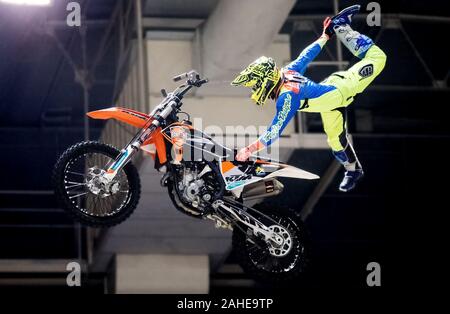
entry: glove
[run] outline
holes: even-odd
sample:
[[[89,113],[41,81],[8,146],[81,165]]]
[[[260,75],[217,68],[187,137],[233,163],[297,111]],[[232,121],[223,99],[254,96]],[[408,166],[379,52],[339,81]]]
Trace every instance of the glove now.
[[[263,144],[258,140],[250,145],[239,150],[239,151],[236,155],[236,160],[242,162],[248,160],[249,158],[253,153],[258,151],[264,148],[264,144]]]
[[[322,36],[324,36],[328,39],[330,39],[333,34],[333,33],[330,26],[332,19],[330,17],[326,17],[323,21],[323,31]]]
[[[242,162],[248,160],[252,153],[248,147],[245,147],[240,150],[239,151],[236,155],[236,160]]]

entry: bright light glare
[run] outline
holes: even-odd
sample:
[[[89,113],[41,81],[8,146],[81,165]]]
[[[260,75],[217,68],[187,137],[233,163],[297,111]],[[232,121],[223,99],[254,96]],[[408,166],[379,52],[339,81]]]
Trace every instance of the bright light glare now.
[[[22,5],[30,5],[43,6],[47,6],[51,4],[51,0],[0,0],[0,2],[11,4]]]

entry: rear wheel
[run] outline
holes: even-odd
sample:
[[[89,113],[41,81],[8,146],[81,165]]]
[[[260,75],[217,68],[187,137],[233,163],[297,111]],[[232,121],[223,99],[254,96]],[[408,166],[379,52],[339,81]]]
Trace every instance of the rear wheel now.
[[[61,205],[71,216],[85,225],[97,227],[107,227],[115,225],[127,219],[137,206],[140,196],[140,182],[137,170],[130,162],[118,173],[112,182],[107,182],[103,177],[105,166],[119,155],[120,151],[109,145],[92,141],[87,141],[72,146],[62,154],[54,168],[53,179],[56,196]]]
[[[305,272],[309,259],[309,247],[307,233],[300,217],[291,210],[278,208],[274,206],[263,204],[258,204],[253,207],[264,214],[271,218],[271,220],[267,219],[264,222],[270,229],[283,239],[282,243],[267,243],[262,238],[258,238],[253,235],[253,231],[242,228],[234,228],[233,233],[233,245],[239,263],[245,271],[259,281],[269,283],[287,283],[296,279]]]

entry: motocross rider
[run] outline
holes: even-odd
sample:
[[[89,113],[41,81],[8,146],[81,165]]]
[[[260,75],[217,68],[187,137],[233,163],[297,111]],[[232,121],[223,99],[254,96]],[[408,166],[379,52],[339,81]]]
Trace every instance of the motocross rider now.
[[[328,142],[334,156],[345,168],[345,175],[339,187],[340,191],[346,192],[352,190],[363,175],[363,169],[352,146],[347,139],[346,120],[346,107],[353,101],[355,96],[360,93],[378,76],[385,66],[386,55],[370,38],[353,30],[350,26],[353,15],[359,12],[360,5],[354,5],[343,10],[333,17],[327,17],[323,22],[323,33],[317,40],[304,49],[296,59],[283,68],[278,69],[273,59],[263,56],[257,59],[246,68],[232,81],[231,85],[251,87],[253,91],[251,98],[259,105],[263,105],[269,97],[276,100],[276,114],[266,132],[260,136],[258,140],[246,147],[241,149],[236,156],[237,161],[245,161],[254,153],[261,150],[270,145],[277,139],[291,119],[295,116],[296,111],[313,112],[320,112]],[[324,45],[334,34],[352,53],[361,60],[345,71],[335,72],[320,83],[316,83],[303,76],[308,64],[318,55]]]

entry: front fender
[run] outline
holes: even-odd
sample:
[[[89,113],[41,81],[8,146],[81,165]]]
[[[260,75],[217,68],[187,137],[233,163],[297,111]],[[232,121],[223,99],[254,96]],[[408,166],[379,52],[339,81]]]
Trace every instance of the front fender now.
[[[87,116],[94,119],[100,119],[104,120],[109,119],[115,119],[138,128],[142,128],[146,123],[150,117],[149,115],[133,110],[125,108],[117,107],[112,107],[104,109],[88,112]]]
[[[150,118],[150,116],[146,114],[130,109],[119,107],[111,107],[105,109],[88,112],[87,114],[90,118],[97,119],[107,120],[108,119],[114,119],[125,123],[133,126],[137,128],[143,128]],[[154,150],[158,155],[160,163],[163,164],[167,161],[166,153],[166,149],[163,137],[161,133],[161,129],[159,126],[152,137],[148,139],[142,144],[141,149],[150,153],[154,158],[155,154],[148,151],[149,145],[155,145]]]

